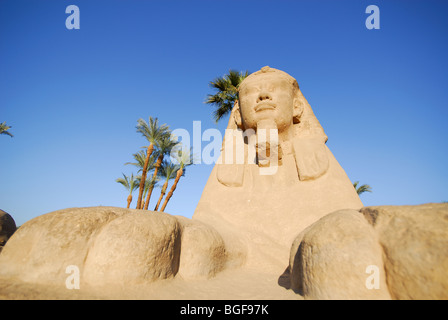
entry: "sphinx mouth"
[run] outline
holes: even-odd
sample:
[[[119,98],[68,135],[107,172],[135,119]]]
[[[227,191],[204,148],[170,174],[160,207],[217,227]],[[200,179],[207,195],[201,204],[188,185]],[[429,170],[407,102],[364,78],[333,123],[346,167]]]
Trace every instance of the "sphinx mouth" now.
[[[270,102],[261,102],[256,105],[254,109],[256,113],[257,112],[265,110],[274,110],[276,108],[275,104],[274,104]]]

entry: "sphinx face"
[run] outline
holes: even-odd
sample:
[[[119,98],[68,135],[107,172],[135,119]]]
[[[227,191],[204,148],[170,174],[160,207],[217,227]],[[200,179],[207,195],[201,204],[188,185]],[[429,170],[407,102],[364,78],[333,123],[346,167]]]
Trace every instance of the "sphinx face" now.
[[[247,78],[241,85],[239,95],[239,101],[242,123],[245,129],[252,129],[256,130],[258,123],[263,120],[274,120],[280,132],[292,126],[292,121],[294,113],[294,100],[293,87],[289,81],[282,76],[272,72],[260,74],[251,79]]]

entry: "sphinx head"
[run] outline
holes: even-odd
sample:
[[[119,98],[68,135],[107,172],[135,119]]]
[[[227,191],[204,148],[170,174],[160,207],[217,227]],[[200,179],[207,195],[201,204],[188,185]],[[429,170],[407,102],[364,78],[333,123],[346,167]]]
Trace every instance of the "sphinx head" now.
[[[296,80],[286,72],[266,66],[248,76],[239,86],[239,99],[236,103],[232,113],[228,128],[232,128],[233,124],[243,130],[250,129],[257,130],[258,125],[265,121],[271,121],[277,128],[280,140],[299,138],[315,138],[325,143],[328,139],[324,131],[307,101],[303,95]]]
[[[297,81],[285,72],[269,67],[263,67],[263,68],[247,77],[241,84],[239,88],[239,99],[238,103],[239,107],[235,113],[235,120],[240,128],[257,130],[257,124],[266,120],[273,120],[280,133],[292,128],[293,123],[297,122],[303,112],[303,105],[299,88]]]

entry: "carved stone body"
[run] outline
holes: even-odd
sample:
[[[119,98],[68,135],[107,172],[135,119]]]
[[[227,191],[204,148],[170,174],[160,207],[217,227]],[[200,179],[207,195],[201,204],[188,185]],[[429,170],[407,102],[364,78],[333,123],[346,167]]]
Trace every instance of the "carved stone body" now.
[[[227,129],[234,135],[226,135],[220,160],[215,166],[209,178],[193,217],[207,223],[223,234],[231,235],[227,238],[228,247],[236,250],[235,256],[240,262],[255,266],[259,264],[260,259],[278,261],[283,261],[288,257],[290,245],[299,232],[328,213],[342,209],[359,209],[363,206],[348,177],[326,145],[327,137],[299,88],[295,79],[282,71],[266,67],[244,79],[240,87],[240,99],[233,109]],[[279,158],[277,162],[271,160],[271,172],[262,170],[269,169],[260,160],[258,149],[261,129],[278,130],[278,140],[274,144],[279,148],[270,153]],[[238,163],[237,158],[244,151],[244,163]],[[225,157],[230,151],[233,157]],[[233,143],[229,143],[228,138],[233,138]]]

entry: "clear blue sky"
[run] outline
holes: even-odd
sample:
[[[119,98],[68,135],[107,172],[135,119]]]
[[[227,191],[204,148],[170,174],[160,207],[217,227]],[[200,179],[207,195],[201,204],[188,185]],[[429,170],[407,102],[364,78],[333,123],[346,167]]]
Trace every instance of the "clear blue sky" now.
[[[358,180],[372,186],[374,192],[361,195],[364,205],[397,205],[447,201],[448,75],[448,1],[360,1],[293,1],[279,0],[209,1],[140,0],[126,1],[42,0],[36,1],[0,0],[0,122],[6,121],[15,137],[0,136],[0,208],[10,213],[19,225],[34,217],[58,209],[89,206],[126,206],[127,191],[114,181],[124,173],[136,172],[133,167],[124,165],[147,142],[134,130],[138,118],[157,117],[173,129],[182,128],[192,131],[193,121],[201,121],[202,129],[215,128],[224,131],[227,119],[216,125],[212,119],[212,108],[203,103],[207,94],[213,92],[208,86],[209,81],[231,69],[255,71],[266,65],[283,70],[295,77],[329,138],[327,144],[352,181]],[[165,211],[191,217],[210,173],[212,165],[197,165],[189,168]],[[366,6],[376,4],[380,10],[380,30],[368,30],[365,26]],[[67,30],[65,8],[72,3],[80,8],[80,30]],[[158,189],[149,207],[153,207],[159,193]]]

